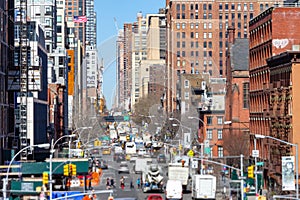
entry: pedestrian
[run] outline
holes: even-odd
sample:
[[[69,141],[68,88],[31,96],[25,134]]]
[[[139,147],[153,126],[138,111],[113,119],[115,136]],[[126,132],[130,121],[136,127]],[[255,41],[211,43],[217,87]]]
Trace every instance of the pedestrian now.
[[[134,189],[133,181],[131,180],[130,184],[130,188],[133,189]]]
[[[120,180],[120,184],[122,191],[124,189],[125,185],[125,181],[123,175]]]
[[[115,188],[115,186],[114,179],[112,177],[110,180],[110,186],[114,188]]]
[[[141,185],[140,179],[139,177],[136,181],[136,183],[139,190]]]
[[[106,181],[106,189],[110,189],[110,184],[111,186],[110,182],[111,183],[109,178],[107,178]]]

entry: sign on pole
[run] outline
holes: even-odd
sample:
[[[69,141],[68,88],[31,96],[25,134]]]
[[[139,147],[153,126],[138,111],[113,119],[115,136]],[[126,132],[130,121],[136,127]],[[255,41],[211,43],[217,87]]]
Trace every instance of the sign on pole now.
[[[259,150],[252,150],[252,157],[257,158],[259,157]]]
[[[282,190],[284,191],[291,190],[295,190],[295,176],[294,172],[295,168],[295,161],[294,156],[283,156],[282,159]]]
[[[194,159],[192,159],[192,169],[198,169],[198,160]]]

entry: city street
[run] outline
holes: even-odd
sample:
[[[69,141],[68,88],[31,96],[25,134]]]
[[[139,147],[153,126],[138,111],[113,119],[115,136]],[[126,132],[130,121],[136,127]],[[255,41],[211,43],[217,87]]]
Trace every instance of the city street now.
[[[130,172],[130,174],[118,174],[118,170],[120,163],[113,161],[112,155],[110,156],[104,156],[103,158],[107,160],[108,164],[108,169],[103,170],[103,173],[100,186],[96,187],[94,191],[101,190],[105,190],[106,188],[106,179],[109,178],[113,178],[115,181],[116,188],[113,189],[114,193],[114,195],[113,193],[114,198],[125,197],[134,197],[140,200],[146,199],[146,197],[150,194],[155,194],[153,193],[143,193],[143,191],[142,190],[137,188],[136,182],[137,178],[141,176],[141,174],[135,174],[133,170],[133,167],[134,163],[127,162],[129,166]],[[120,178],[123,176],[125,179],[125,187],[123,191],[120,187]],[[98,199],[105,200],[108,198],[109,194],[99,194],[97,195]],[[184,198],[182,199],[191,199],[191,195],[189,192],[188,194],[184,194]],[[159,164],[166,170],[162,171],[167,172],[166,164]],[[130,188],[130,182],[132,181],[134,185],[133,189]],[[166,173],[163,174],[165,180],[164,183],[167,180]],[[156,159],[154,157],[153,163],[157,163]],[[164,193],[157,193],[160,194],[164,197],[165,197]]]

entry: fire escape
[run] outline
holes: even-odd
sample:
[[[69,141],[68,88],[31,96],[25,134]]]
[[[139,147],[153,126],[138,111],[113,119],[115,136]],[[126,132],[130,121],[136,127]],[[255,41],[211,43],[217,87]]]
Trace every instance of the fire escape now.
[[[19,109],[20,117],[19,131],[20,143],[20,149],[22,149],[28,145],[27,136],[27,107],[28,85],[28,53],[29,48],[28,44],[27,27],[27,0],[20,0],[20,24],[19,41],[20,53],[19,57],[20,75],[20,86],[19,101],[20,105]],[[21,161],[26,161],[27,157],[28,151],[22,151],[20,158]]]

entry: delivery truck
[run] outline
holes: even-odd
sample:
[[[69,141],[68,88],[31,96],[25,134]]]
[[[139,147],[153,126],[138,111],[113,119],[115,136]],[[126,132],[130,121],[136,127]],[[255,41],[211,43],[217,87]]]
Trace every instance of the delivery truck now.
[[[196,200],[205,199],[216,199],[216,177],[212,175],[203,175],[197,174],[192,176],[192,199]]]

